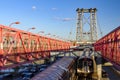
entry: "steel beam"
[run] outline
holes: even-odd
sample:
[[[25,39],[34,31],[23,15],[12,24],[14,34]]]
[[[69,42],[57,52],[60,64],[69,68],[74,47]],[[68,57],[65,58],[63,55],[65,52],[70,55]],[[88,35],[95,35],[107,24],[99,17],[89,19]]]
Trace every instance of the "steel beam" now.
[[[96,51],[100,51],[102,56],[111,62],[115,65],[115,64],[120,66],[120,26],[118,27],[112,31],[111,32],[100,39],[94,44],[94,47]]]
[[[50,52],[53,51],[65,50],[69,50],[71,44],[70,43],[70,42],[54,39],[43,36],[36,34],[35,34],[25,31],[13,28],[2,25],[0,25],[0,69],[3,69],[17,66],[23,63],[31,62],[39,59],[44,58],[50,57]]]

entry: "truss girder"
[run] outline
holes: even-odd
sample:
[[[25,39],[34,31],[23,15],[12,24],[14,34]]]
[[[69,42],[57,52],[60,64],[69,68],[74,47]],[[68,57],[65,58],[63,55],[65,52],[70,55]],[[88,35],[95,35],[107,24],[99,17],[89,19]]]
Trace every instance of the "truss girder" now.
[[[29,62],[43,58],[50,57],[50,52],[53,51],[65,50],[69,50],[71,44],[69,42],[55,39],[46,37],[45,36],[41,36],[37,34],[35,34],[25,31],[9,27],[2,25],[0,25],[0,69],[8,68],[10,67],[14,67],[22,64],[25,63]]]
[[[113,63],[120,66],[120,26],[118,27],[102,38],[97,41],[94,45],[94,47],[96,51],[100,51],[102,55],[102,56],[106,58]]]

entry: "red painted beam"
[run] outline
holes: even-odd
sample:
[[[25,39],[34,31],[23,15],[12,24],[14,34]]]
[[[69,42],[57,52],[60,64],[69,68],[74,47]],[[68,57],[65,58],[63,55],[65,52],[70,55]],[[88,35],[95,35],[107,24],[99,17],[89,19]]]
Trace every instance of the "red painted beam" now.
[[[114,62],[114,64],[120,65],[120,26],[118,27],[112,31],[110,33],[106,35],[102,38],[97,41],[94,45],[94,47],[96,51],[100,51],[103,57],[107,58],[108,59],[112,62]]]
[[[35,34],[21,30],[13,28],[8,27],[6,26],[0,25],[0,69],[2,69],[6,67],[7,66],[15,66],[15,65],[31,61],[38,60],[40,58],[50,57],[50,53],[51,51],[68,50],[70,49],[70,44],[71,46],[70,42],[66,42],[61,40],[54,39],[43,36],[41,36],[37,34]]]

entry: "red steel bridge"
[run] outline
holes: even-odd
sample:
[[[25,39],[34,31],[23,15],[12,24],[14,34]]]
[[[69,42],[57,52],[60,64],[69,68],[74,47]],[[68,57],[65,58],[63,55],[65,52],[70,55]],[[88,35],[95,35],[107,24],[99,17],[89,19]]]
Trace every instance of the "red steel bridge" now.
[[[95,43],[94,42],[94,47],[96,51],[100,51],[102,55],[102,57],[106,59],[112,63],[115,65],[113,66],[116,66],[120,71],[120,26],[118,27],[112,31],[111,32],[100,39]]]
[[[45,58],[50,57],[50,52],[55,51],[66,51],[70,49],[71,43],[69,42],[64,41],[51,38],[45,37],[46,36],[41,36],[37,34],[35,34],[25,31],[17,29],[2,25],[0,25],[0,69],[3,69],[15,67],[25,63],[33,62],[34,61]]]
[[[72,46],[72,43],[64,41],[51,38],[45,37],[46,36],[41,36],[37,34],[35,34],[25,31],[17,29],[2,25],[0,25],[0,69],[3,69],[15,67],[20,65],[26,63],[32,62],[40,59],[49,58],[51,56],[50,52],[55,51],[68,51],[70,50],[70,46]],[[95,42],[94,44],[94,48],[96,52],[97,51],[101,52],[101,55],[105,58],[111,62],[120,69],[120,26],[119,26],[108,34],[103,37]]]

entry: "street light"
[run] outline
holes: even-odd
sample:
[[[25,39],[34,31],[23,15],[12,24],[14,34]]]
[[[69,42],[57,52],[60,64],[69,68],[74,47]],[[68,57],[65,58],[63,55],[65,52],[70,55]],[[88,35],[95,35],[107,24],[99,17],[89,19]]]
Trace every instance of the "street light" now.
[[[55,39],[56,39],[56,35],[50,35]]]
[[[40,31],[36,34],[40,34],[42,37],[44,35],[44,31]]]
[[[53,35],[54,39],[56,36],[57,35]]]
[[[47,37],[48,37],[52,34],[49,33],[44,35],[46,36]]]
[[[18,22],[14,22],[9,25],[10,28],[13,24],[20,24],[20,22],[16,21]]]
[[[33,27],[31,28],[30,28],[26,31],[30,31],[32,28],[32,30],[37,28]]]
[[[40,31],[36,34],[42,33],[43,35],[44,31]]]
[[[60,37],[59,36],[55,36],[56,39],[60,39]]]
[[[52,35],[49,33],[47,34],[45,35]]]

